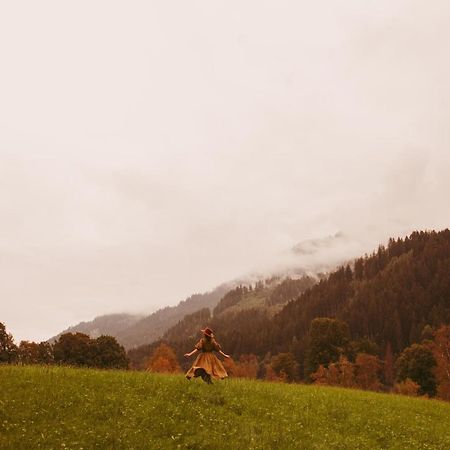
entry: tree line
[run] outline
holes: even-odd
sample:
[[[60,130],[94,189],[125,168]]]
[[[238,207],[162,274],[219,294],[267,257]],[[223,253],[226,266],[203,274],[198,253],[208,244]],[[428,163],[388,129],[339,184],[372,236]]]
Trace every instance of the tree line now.
[[[19,345],[15,344],[13,336],[7,332],[5,325],[0,322],[0,363],[39,364],[61,364],[84,367],[127,369],[129,362],[124,348],[117,341],[114,337],[104,335],[94,339],[83,333],[68,333],[62,334],[52,345],[48,342],[39,342],[21,341]]]
[[[311,323],[307,356],[307,378],[303,377],[300,371],[300,366],[292,352],[284,352],[274,355],[267,353],[263,359],[254,354],[241,354],[239,358],[222,361],[230,376],[253,379],[262,379],[275,382],[291,382],[308,381],[316,384],[394,393],[409,395],[418,395],[439,398],[450,402],[450,325],[443,325],[420,342],[407,347],[395,359],[390,344],[384,351],[383,359],[379,355],[379,347],[369,340],[351,341],[348,325],[334,318],[316,318]],[[172,373],[181,373],[184,369],[174,348],[165,342],[160,342],[153,346],[150,355],[144,359],[140,368],[151,372]]]
[[[376,372],[381,389],[391,389],[395,383],[399,390],[411,390],[419,377],[415,375],[403,377],[400,360],[410,361],[405,354],[421,355],[433,372],[439,367],[435,351],[423,347],[425,341],[434,342],[441,327],[450,324],[450,229],[437,232],[415,232],[406,238],[391,239],[386,247],[382,245],[374,252],[336,270],[286,304],[274,317],[264,308],[227,312],[225,308],[235,305],[246,293],[246,288],[240,287],[226,295],[212,314],[208,308],[187,316],[165,334],[162,340],[172,347],[183,370],[187,365],[181,355],[198,340],[198,330],[206,325],[216,330],[219,341],[233,357],[238,372],[247,370],[261,378],[280,377],[286,380],[335,383],[337,373],[348,375],[348,364],[352,365],[352,384],[367,387],[367,367]],[[142,369],[151,354],[159,345],[160,341],[128,351],[132,368]],[[318,334],[329,333],[329,347],[320,350],[314,347],[316,326],[321,330]],[[434,395],[442,383],[431,383],[429,388],[421,380],[416,392]],[[276,294],[289,290],[284,286]]]

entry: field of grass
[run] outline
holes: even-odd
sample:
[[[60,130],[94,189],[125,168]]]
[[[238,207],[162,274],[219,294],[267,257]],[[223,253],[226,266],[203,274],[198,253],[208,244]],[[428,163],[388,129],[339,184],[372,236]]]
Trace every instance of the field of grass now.
[[[0,449],[9,449],[170,449],[374,449],[381,448],[410,449],[450,449],[450,404],[436,401],[333,388],[280,384],[232,379],[206,386],[199,380],[188,381],[181,376],[153,375],[141,372],[105,371],[59,367],[30,367],[0,366]]]

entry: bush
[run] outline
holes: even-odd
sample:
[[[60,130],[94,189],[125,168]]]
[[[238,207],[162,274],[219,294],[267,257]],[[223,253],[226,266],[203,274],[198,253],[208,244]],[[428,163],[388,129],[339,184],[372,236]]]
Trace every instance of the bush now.
[[[395,384],[392,390],[392,392],[397,394],[411,396],[417,396],[419,391],[420,387],[418,383],[416,383],[409,378],[405,379],[405,380]]]

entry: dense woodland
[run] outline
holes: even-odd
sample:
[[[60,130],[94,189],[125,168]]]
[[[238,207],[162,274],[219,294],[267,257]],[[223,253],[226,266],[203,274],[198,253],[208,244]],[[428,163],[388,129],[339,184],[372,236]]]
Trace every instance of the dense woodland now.
[[[206,325],[211,327],[224,348],[238,362],[255,357],[258,365],[257,374],[261,376],[273,369],[273,360],[282,354],[291,367],[290,379],[323,382],[327,379],[316,374],[318,368],[335,371],[343,364],[372,365],[380,384],[392,384],[396,378],[401,381],[411,378],[393,364],[406,351],[431,342],[442,325],[450,324],[450,229],[439,232],[415,232],[403,239],[391,239],[386,247],[380,246],[376,252],[358,259],[354,263],[341,267],[314,285],[306,287],[301,294],[290,300],[274,315],[267,307],[236,308],[245,298],[264,286],[240,286],[226,294],[211,314],[208,308],[189,315],[165,333],[163,340],[174,349],[184,368],[189,364],[181,356],[191,348],[199,337],[198,330]],[[133,368],[144,368],[146,359],[158,345],[159,341],[128,352]],[[292,292],[288,284],[296,280],[288,280],[271,291],[270,299],[277,292],[275,304],[283,304],[282,292]],[[429,372],[437,365],[429,347],[414,350],[424,361],[428,358]],[[417,390],[432,395],[436,392],[436,386],[423,390],[419,385]]]

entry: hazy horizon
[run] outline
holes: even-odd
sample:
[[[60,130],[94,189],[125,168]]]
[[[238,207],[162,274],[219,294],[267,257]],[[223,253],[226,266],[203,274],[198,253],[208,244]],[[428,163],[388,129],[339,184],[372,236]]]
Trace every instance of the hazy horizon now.
[[[279,270],[292,265],[327,265],[371,251],[392,236],[403,236],[414,230],[449,228],[450,158],[450,52],[450,2],[389,1],[249,2],[78,2],[74,4],[46,1],[2,4],[0,18],[0,231],[0,319],[16,339],[45,340],[79,321],[114,312],[150,312],[249,273]],[[300,242],[338,234],[346,237],[312,255],[294,256],[291,249]]]

